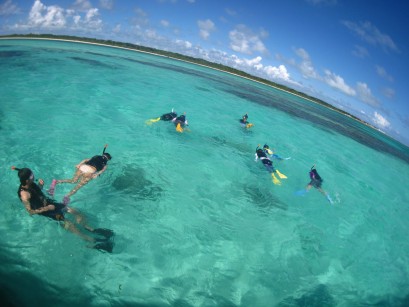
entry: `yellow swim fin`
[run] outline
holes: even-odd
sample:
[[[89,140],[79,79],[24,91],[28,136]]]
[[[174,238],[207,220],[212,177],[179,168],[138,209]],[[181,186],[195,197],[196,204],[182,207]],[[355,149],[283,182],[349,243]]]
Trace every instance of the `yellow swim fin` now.
[[[145,122],[147,125],[151,125],[153,123],[160,121],[160,117],[154,119],[150,119]]]
[[[283,174],[278,170],[276,170],[276,171],[278,175],[281,179],[287,179],[287,176]]]
[[[281,183],[276,177],[274,174],[275,173],[270,174],[272,175],[272,179],[274,184],[277,185],[281,185]]]
[[[246,128],[250,128],[254,125],[252,123],[248,123],[247,125],[246,123]]]
[[[181,134],[183,132],[183,128],[182,128],[180,123],[178,123],[176,127],[176,131],[180,132]]]

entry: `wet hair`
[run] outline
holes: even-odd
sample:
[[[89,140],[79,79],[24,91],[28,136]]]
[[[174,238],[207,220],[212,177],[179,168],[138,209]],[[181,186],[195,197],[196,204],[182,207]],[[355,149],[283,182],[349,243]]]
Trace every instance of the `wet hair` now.
[[[18,171],[18,175],[21,184],[25,184],[28,179],[33,175],[33,172],[28,168],[17,168],[13,166],[12,169]]]
[[[248,119],[248,115],[246,113],[244,116],[243,114],[243,119]]]
[[[103,155],[104,156],[106,156],[108,160],[111,160],[112,158],[112,156],[108,153],[104,152]]]
[[[265,144],[263,147],[263,149],[269,149],[269,145]]]

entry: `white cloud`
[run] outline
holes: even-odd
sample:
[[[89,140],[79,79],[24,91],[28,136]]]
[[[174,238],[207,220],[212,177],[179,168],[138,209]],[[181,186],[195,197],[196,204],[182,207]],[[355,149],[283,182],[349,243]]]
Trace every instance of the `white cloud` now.
[[[66,24],[66,19],[64,15],[64,11],[61,7],[55,6],[48,6],[48,7],[43,4],[38,0],[36,0],[33,5],[29,14],[28,21],[28,25],[32,27],[49,28],[63,28]]]
[[[36,0],[30,10],[27,21],[26,23],[15,24],[14,28],[28,30],[45,29],[58,30],[67,29],[85,31],[91,30],[96,31],[100,31],[102,28],[102,21],[99,17],[99,12],[97,8],[91,8],[82,12],[80,12],[75,9],[64,9],[56,5],[48,6],[44,5],[40,0]],[[77,1],[78,6],[86,2]]]
[[[7,0],[2,4],[0,6],[0,16],[9,15],[11,15],[19,13],[19,8],[14,4],[13,4],[12,0]]]
[[[215,24],[209,19],[205,20],[198,20],[198,22],[197,23],[200,30],[200,35],[203,39],[207,40],[210,35],[211,32],[215,31]]]
[[[367,84],[362,82],[358,82],[357,85],[356,90],[358,98],[362,101],[370,105],[375,107],[379,106],[379,103],[376,99],[372,94],[370,89]]]
[[[390,122],[380,114],[375,111],[372,119],[375,124],[379,127],[382,128],[386,128],[390,127]]]
[[[281,79],[286,81],[290,81],[290,75],[284,65],[279,65],[279,67],[269,66],[264,67],[264,71],[270,78],[277,79]]]
[[[360,24],[350,21],[344,21],[341,23],[363,40],[372,45],[379,45],[382,49],[387,50],[391,50],[396,52],[400,52],[398,48],[390,36],[379,31],[376,26],[373,25],[369,22],[361,22]]]
[[[379,76],[391,82],[393,82],[393,77],[387,73],[385,69],[382,67],[378,65],[376,65],[376,71]]]
[[[93,29],[98,30],[101,28],[102,24],[102,20],[98,18],[99,14],[99,10],[97,8],[94,8],[90,9],[86,12],[85,21],[86,26]]]
[[[325,73],[324,80],[328,85],[334,88],[339,90],[344,93],[350,96],[354,96],[356,95],[356,91],[345,83],[344,79],[340,76],[335,74],[328,70],[325,70],[324,73]]]
[[[251,54],[254,52],[266,53],[268,51],[265,47],[263,42],[261,41],[260,36],[265,37],[269,34],[264,31],[258,34],[253,33],[250,29],[243,25],[238,25],[234,30],[230,31],[229,35],[230,41],[230,46],[232,50],[242,53],[247,54]]]

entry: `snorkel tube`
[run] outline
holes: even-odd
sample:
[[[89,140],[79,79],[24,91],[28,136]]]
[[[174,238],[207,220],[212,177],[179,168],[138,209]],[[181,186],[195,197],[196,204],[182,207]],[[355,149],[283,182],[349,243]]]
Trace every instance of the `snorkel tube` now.
[[[105,151],[108,146],[108,144],[105,144],[102,154],[103,156],[105,153]]]

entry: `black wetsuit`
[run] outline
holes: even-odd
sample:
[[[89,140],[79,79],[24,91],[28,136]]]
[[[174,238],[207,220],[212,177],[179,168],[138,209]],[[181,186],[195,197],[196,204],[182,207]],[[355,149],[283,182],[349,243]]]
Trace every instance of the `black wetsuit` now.
[[[177,114],[173,112],[165,114],[163,114],[160,118],[161,120],[166,121],[170,121],[177,117]]]
[[[257,149],[256,152],[257,157],[258,157],[269,172],[271,173],[275,172],[272,161],[270,160],[263,149]]]
[[[184,127],[186,123],[186,119],[185,115],[182,115],[178,117],[174,120],[174,122],[177,127],[177,124],[179,124],[183,127]]]
[[[47,206],[49,204],[55,205],[55,210],[43,212],[38,214],[60,221],[64,221],[64,214],[62,210],[65,206],[64,204],[58,203],[54,200],[46,197],[39,186],[33,182],[27,189],[20,184],[18,191],[18,196],[21,201],[21,191],[26,191],[31,194],[29,200],[31,209],[34,210]]]
[[[322,184],[323,180],[320,176],[316,170],[317,169],[312,169],[309,173],[311,180],[309,184],[310,185],[316,188],[320,188]]]
[[[108,161],[108,159],[104,156],[97,155],[93,157],[88,161],[84,164],[94,167],[96,170],[97,171],[101,171],[106,165]]]

